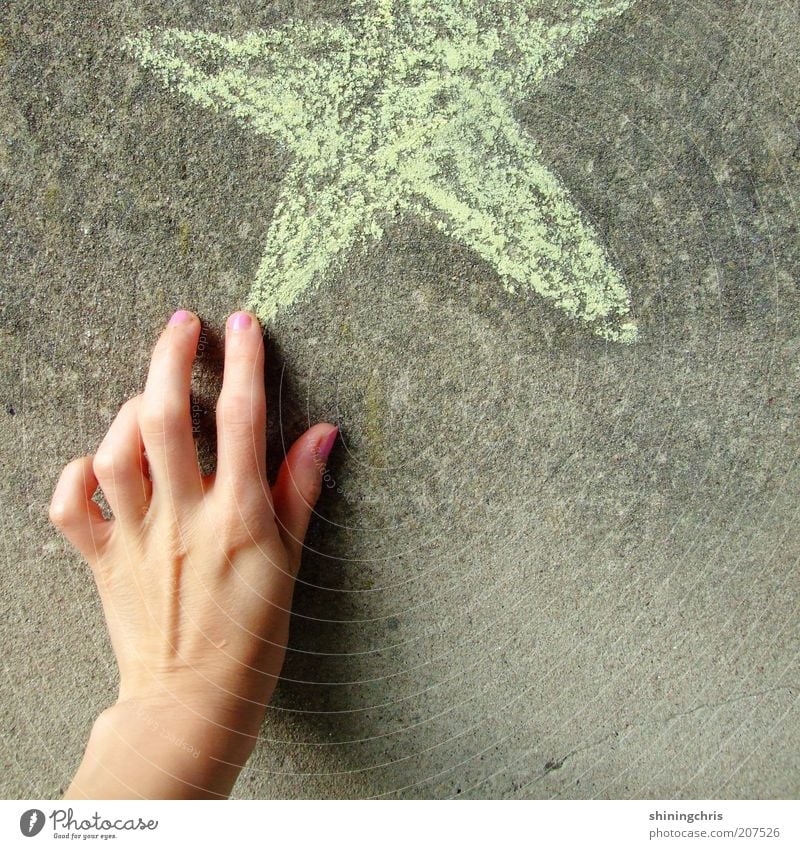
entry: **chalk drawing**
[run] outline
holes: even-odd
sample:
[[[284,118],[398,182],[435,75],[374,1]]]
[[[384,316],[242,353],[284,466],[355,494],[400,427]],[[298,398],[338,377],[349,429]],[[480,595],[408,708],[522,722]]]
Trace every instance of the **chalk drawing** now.
[[[513,116],[514,103],[534,97],[537,84],[562,68],[604,20],[623,13],[635,0],[560,3],[465,0],[355,0],[349,20],[343,23],[293,21],[279,29],[250,31],[236,38],[204,31],[145,31],[125,41],[141,63],[168,86],[210,109],[230,114],[255,133],[275,137],[292,153],[248,304],[265,322],[298,298],[358,244],[380,238],[388,223],[408,215],[417,215],[476,252],[493,267],[509,293],[529,288],[606,339],[630,343],[636,338],[629,293],[593,230],[570,200],[564,185],[543,163],[540,148]]]

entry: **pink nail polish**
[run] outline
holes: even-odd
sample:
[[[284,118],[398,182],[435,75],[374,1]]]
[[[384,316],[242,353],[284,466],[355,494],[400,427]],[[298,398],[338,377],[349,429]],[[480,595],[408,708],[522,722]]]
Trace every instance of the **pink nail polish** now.
[[[317,450],[317,454],[319,458],[323,463],[326,462],[331,452],[339,433],[339,429],[337,425],[329,433],[318,445]]]
[[[251,326],[252,322],[251,316],[245,312],[237,312],[232,314],[228,320],[228,328],[233,331],[246,330]]]
[[[168,326],[172,326],[180,324],[190,320],[193,317],[191,312],[181,309],[174,313],[169,320]]]

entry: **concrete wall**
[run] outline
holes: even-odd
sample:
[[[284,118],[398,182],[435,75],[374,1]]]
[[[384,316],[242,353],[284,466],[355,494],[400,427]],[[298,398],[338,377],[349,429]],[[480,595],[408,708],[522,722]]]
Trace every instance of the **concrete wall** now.
[[[603,340],[532,292],[508,292],[489,261],[412,214],[387,223],[383,240],[352,252],[318,287],[278,314],[269,332],[272,445],[323,417],[340,422],[343,432],[301,577],[288,662],[256,754],[236,788],[239,797],[786,797],[798,794],[798,406],[798,115],[800,20],[792,2],[643,2],[599,27],[586,48],[514,106],[516,117],[595,231],[630,291],[639,339],[628,345]],[[119,46],[131,32],[169,26],[237,34],[296,18],[348,22],[347,2],[7,3],[0,26],[0,211],[2,486],[2,793],[12,797],[51,796],[66,788],[95,715],[115,697],[115,667],[89,570],[47,524],[47,504],[60,469],[71,457],[93,452],[122,401],[141,389],[153,340],[172,309],[187,306],[204,317],[213,344],[226,316],[249,296],[290,154],[284,146],[165,88]],[[220,363],[212,343],[198,366],[197,391],[210,410]]]

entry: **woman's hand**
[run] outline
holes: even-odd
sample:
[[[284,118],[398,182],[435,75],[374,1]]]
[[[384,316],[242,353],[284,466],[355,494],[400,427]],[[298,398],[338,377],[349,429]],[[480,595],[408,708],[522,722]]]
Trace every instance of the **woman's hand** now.
[[[217,407],[218,468],[213,476],[201,477],[192,431],[190,407],[191,370],[201,326],[196,316],[181,310],[172,317],[155,347],[145,390],[123,406],[94,456],[77,459],[64,468],[50,505],[50,519],[89,562],[95,577],[120,672],[119,699],[95,723],[85,757],[67,797],[168,797],[226,796],[252,749],[284,659],[294,582],[310,517],[319,494],[325,462],[336,438],[336,426],[316,424],[293,444],[270,490],[266,471],[266,406],[264,386],[264,351],[258,319],[246,312],[236,313],[227,321],[223,386]],[[107,521],[92,497],[99,484],[114,515]]]

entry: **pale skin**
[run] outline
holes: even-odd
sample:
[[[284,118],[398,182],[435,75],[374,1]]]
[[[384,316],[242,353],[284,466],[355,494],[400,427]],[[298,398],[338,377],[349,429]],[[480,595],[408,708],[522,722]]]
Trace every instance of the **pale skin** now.
[[[200,333],[198,316],[181,309],[169,321],[155,347],[143,393],[125,402],[95,454],[72,461],[63,470],[52,499],[49,518],[92,567],[120,674],[119,698],[94,723],[82,762],[64,798],[226,798],[253,749],[284,660],[293,590],[308,524],[321,489],[324,466],[338,433],[336,426],[322,422],[311,427],[291,447],[271,488],[267,479],[263,340],[259,323],[253,313],[233,313],[226,325],[224,377],[216,413],[218,452],[216,473],[202,476],[192,433],[190,402],[191,369]],[[114,515],[107,520],[92,497],[99,486]]]

